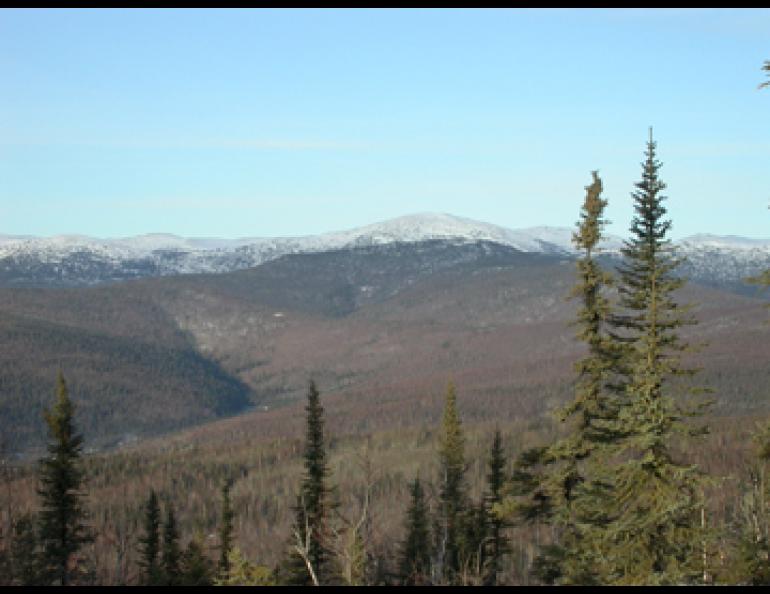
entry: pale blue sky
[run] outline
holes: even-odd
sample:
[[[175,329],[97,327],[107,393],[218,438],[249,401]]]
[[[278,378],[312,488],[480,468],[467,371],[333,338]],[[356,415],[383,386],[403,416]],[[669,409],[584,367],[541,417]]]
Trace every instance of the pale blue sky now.
[[[698,232],[770,237],[770,90],[758,91],[763,60],[770,59],[770,11],[766,10],[343,10],[225,10],[5,10],[0,11],[0,233],[46,235],[72,232],[106,237],[156,232],[225,237],[309,234],[351,227],[414,212],[441,211],[513,227],[574,224],[592,168],[603,175],[613,233],[624,235],[631,215],[630,190],[638,179],[648,125],[655,128],[676,238]]]

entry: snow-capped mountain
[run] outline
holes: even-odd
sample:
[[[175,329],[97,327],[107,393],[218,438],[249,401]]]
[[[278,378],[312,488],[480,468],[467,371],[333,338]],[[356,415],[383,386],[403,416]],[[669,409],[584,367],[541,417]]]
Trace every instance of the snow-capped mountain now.
[[[745,282],[746,278],[759,275],[762,271],[770,269],[770,239],[753,239],[734,236],[721,236],[705,234],[701,234],[688,237],[678,242],[676,247],[686,260],[682,267],[683,274],[695,280],[717,286],[725,286],[756,294],[756,289],[748,287]]]
[[[453,243],[495,242],[525,252],[554,254],[568,256],[574,254],[571,228],[542,226],[523,229],[509,229],[489,223],[438,213],[422,213],[398,218],[350,230],[300,237],[222,239],[216,238],[187,238],[166,234],[153,234],[117,239],[99,239],[76,235],[39,238],[20,236],[0,236],[0,286],[83,286],[151,276],[225,272],[252,267],[287,254],[326,251],[404,242],[442,240]],[[708,235],[695,235],[679,242],[677,247],[689,260],[684,272],[690,277],[714,284],[735,283],[770,267],[770,241]],[[608,253],[616,255],[623,241],[617,237],[609,237],[603,246]]]

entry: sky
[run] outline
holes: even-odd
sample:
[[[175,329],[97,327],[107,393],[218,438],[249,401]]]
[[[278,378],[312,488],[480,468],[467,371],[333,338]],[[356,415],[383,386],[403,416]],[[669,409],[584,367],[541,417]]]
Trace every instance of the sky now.
[[[513,228],[574,225],[593,169],[603,177],[610,233],[625,236],[632,216],[631,190],[639,177],[649,126],[654,128],[674,239],[701,232],[770,238],[770,89],[757,90],[766,78],[760,67],[770,56],[770,10],[533,9],[483,10],[32,10],[0,9],[0,234],[25,235],[83,234],[104,238],[160,232],[189,236],[247,237],[304,235],[345,229],[412,213],[443,212]]]

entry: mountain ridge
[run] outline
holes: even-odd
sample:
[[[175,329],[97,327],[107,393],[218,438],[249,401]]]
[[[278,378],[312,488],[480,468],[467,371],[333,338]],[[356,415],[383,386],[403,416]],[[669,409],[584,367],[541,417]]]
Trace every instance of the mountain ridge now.
[[[446,213],[426,211],[401,216],[351,228],[306,235],[270,236],[248,236],[233,238],[209,236],[185,236],[164,232],[153,232],[130,236],[106,238],[74,233],[46,236],[0,234],[0,248],[19,243],[82,244],[88,243],[132,247],[139,250],[143,245],[147,250],[180,248],[210,250],[233,248],[264,242],[285,242],[310,243],[324,240],[327,245],[342,243],[341,238],[351,239],[369,234],[400,241],[417,241],[425,238],[452,237],[471,239],[501,240],[504,236],[534,237],[549,242],[549,236],[558,240],[551,242],[565,249],[571,244],[572,227],[545,225],[512,228],[488,222]],[[748,248],[770,248],[770,238],[751,238],[737,235],[708,233],[703,232],[687,236],[675,241],[675,243],[705,243]],[[614,245],[622,241],[618,235],[608,235],[609,242]],[[488,232],[486,237],[480,229]]]
[[[573,230],[567,227],[542,226],[514,229],[444,213],[427,212],[408,215],[351,229],[306,236],[261,238],[251,237],[233,239],[194,237],[190,238],[164,233],[154,233],[125,238],[101,239],[78,235],[63,235],[46,238],[22,236],[0,236],[0,286],[89,286],[147,277],[229,272],[254,267],[289,254],[322,252],[363,246],[421,242],[438,240],[454,243],[494,242],[523,252],[565,255],[576,254],[571,242]],[[684,238],[675,244],[680,253],[690,259],[692,276],[707,283],[738,285],[744,277],[755,275],[770,266],[770,240],[708,234],[699,234]],[[608,236],[603,245],[605,253],[618,256],[623,241],[619,236]]]

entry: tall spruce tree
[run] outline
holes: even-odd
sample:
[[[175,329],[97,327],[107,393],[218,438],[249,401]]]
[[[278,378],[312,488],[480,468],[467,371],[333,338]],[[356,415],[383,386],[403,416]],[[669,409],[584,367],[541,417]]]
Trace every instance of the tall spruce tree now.
[[[170,586],[176,586],[181,585],[182,580],[181,561],[181,551],[179,541],[179,532],[172,503],[168,502],[166,505],[166,519],[163,528],[163,538],[161,556],[162,561],[163,585]]]
[[[437,568],[439,573],[439,579],[446,583],[455,583],[462,565],[461,547],[463,516],[466,510],[465,459],[465,442],[458,410],[455,386],[450,380],[447,389],[439,443],[440,482],[438,530],[436,537]]]
[[[315,383],[312,379],[308,386],[306,410],[306,430],[304,452],[304,463],[305,471],[294,511],[295,516],[293,533],[290,537],[290,551],[288,557],[283,559],[276,571],[279,581],[286,585],[313,585],[313,576],[321,583],[331,577],[332,571],[329,561],[329,554],[325,543],[329,508],[329,489],[327,485],[328,469],[324,437],[324,429],[323,408],[320,402],[320,395]],[[298,552],[297,547],[303,549],[302,553]]]
[[[81,467],[82,437],[76,433],[74,422],[74,405],[70,399],[63,374],[59,372],[57,377],[56,402],[51,409],[43,412],[48,429],[50,440],[47,447],[48,455],[39,461],[39,481],[38,494],[41,500],[41,510],[38,516],[40,540],[42,547],[42,574],[52,583],[67,585],[71,583],[74,571],[71,565],[74,557],[84,544],[90,542],[92,538],[85,523],[86,513],[83,503],[83,471]]]
[[[307,416],[305,454],[305,478],[301,489],[303,506],[311,533],[310,540],[309,558],[318,575],[326,560],[327,553],[324,541],[327,517],[327,499],[329,491],[326,484],[328,473],[327,458],[324,439],[324,430],[323,408],[320,402],[320,395],[314,381],[310,381],[308,389],[308,401],[305,409]]]
[[[429,584],[430,568],[430,554],[431,550],[430,541],[429,516],[423,488],[417,477],[410,486],[410,503],[406,516],[406,536],[401,546],[399,564],[400,584],[413,586]]]
[[[140,566],[142,570],[143,585],[157,586],[162,584],[162,572],[159,564],[160,544],[160,509],[157,494],[152,489],[145,506],[144,523],[144,536],[139,539]]]
[[[550,546],[551,563],[560,565],[550,570],[559,583],[585,585],[604,583],[607,578],[602,571],[607,528],[612,518],[607,515],[607,501],[613,498],[612,475],[608,471],[614,447],[627,433],[617,421],[622,399],[622,383],[618,384],[616,377],[622,368],[623,345],[615,340],[607,327],[612,313],[607,291],[613,284],[612,276],[602,269],[597,259],[606,221],[603,214],[608,202],[601,196],[604,187],[596,171],[588,187],[572,242],[582,255],[577,262],[577,282],[571,294],[580,304],[575,325],[578,329],[577,338],[587,346],[586,355],[574,365],[577,376],[573,401],[560,412],[561,421],[569,425],[568,435],[550,447],[549,460],[557,466],[550,474],[553,505],[552,522],[559,532],[558,544]],[[546,567],[548,562],[544,555],[540,568]]]
[[[566,436],[548,445],[529,449],[521,453],[515,464],[508,495],[498,508],[499,512],[527,523],[550,524],[555,539],[541,547],[533,565],[533,574],[544,583],[580,584],[586,585],[602,583],[600,571],[602,563],[601,547],[609,520],[604,502],[612,496],[608,462],[614,444],[624,435],[617,422],[621,387],[614,381],[620,366],[622,349],[612,338],[607,324],[612,310],[606,293],[613,280],[600,266],[597,259],[605,221],[603,213],[608,202],[601,197],[602,183],[597,173],[593,172],[593,182],[588,186],[573,241],[582,254],[577,263],[577,282],[571,294],[580,304],[575,324],[578,329],[577,338],[587,345],[587,353],[575,366],[577,378],[573,400],[557,415],[567,427]]]
[[[218,564],[218,572],[220,580],[227,581],[228,575],[230,568],[230,556],[233,546],[232,540],[234,527],[233,524],[234,515],[231,504],[230,493],[232,483],[228,478],[225,482],[222,488],[222,510],[220,524],[220,556]]]
[[[612,319],[619,339],[625,343],[624,403],[618,413],[618,428],[627,434],[621,445],[622,461],[613,469],[614,495],[605,511],[613,517],[608,546],[604,550],[610,583],[619,584],[680,584],[697,582],[704,573],[702,552],[705,535],[701,528],[703,476],[696,466],[677,461],[672,449],[674,437],[686,439],[696,432],[687,422],[688,417],[699,415],[704,406],[686,408],[674,398],[678,391],[692,392],[689,381],[695,370],[684,367],[680,358],[689,347],[678,334],[683,325],[694,323],[674,297],[685,282],[674,274],[681,261],[674,256],[668,234],[672,223],[667,219],[662,192],[666,186],[659,178],[660,163],[656,157],[656,145],[650,132],[641,179],[633,193],[635,214],[631,227],[631,238],[625,242],[619,281],[620,310]]]
[[[575,419],[575,426],[570,437],[563,444],[566,457],[573,460],[581,460],[590,456],[593,451],[623,435],[615,423],[620,405],[617,394],[618,388],[612,384],[612,379],[620,364],[621,353],[617,344],[608,330],[608,323],[611,316],[611,305],[607,296],[607,289],[613,285],[612,276],[601,268],[597,258],[600,252],[599,245],[603,237],[603,230],[607,222],[603,214],[608,202],[601,197],[603,186],[597,172],[592,172],[593,183],[586,187],[586,195],[573,241],[575,247],[582,253],[576,264],[578,280],[571,294],[580,301],[576,324],[578,328],[577,338],[588,346],[586,355],[574,365],[577,376],[574,399],[561,413],[561,420]]]

